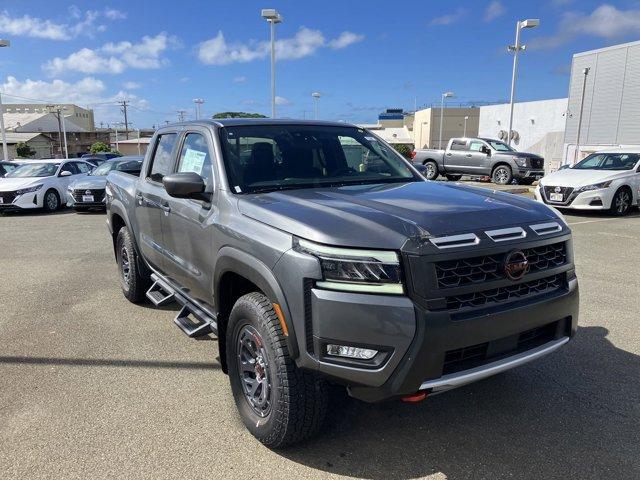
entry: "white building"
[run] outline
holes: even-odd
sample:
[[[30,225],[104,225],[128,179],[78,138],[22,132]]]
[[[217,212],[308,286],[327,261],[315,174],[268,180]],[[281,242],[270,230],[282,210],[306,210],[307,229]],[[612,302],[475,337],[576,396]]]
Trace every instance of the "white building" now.
[[[546,169],[553,171],[557,169],[561,163],[563,157],[564,135],[568,100],[564,98],[558,99],[524,102],[514,104],[513,129],[513,138],[512,145],[516,150],[535,153],[544,156]],[[480,106],[478,136],[506,140],[509,127],[510,104]]]

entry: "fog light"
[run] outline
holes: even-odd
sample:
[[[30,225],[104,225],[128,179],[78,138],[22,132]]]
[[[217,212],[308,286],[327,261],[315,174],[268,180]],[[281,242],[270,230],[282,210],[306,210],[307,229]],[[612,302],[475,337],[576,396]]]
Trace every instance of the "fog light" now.
[[[327,355],[335,356],[358,359],[369,360],[373,358],[378,352],[377,350],[362,348],[340,345],[334,345],[330,344],[326,346]]]

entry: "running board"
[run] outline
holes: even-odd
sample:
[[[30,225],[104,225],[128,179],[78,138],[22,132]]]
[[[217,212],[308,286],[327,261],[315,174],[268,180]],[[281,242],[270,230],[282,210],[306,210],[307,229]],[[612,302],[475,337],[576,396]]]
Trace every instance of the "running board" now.
[[[166,286],[157,280],[156,279],[152,285],[146,293],[146,297],[157,307],[159,307],[175,301],[175,293],[167,288]]]
[[[174,322],[186,335],[192,338],[204,336],[212,333],[216,333],[215,322],[212,318],[205,317],[201,310],[197,313],[193,311],[189,306],[184,305],[180,311],[175,317]]]

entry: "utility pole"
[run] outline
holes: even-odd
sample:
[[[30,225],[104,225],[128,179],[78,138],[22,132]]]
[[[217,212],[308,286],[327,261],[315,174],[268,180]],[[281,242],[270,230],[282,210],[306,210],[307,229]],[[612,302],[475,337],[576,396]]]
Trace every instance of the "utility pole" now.
[[[57,120],[59,137],[58,136],[59,153],[62,158],[63,152],[63,133],[62,129],[61,116],[61,110],[60,105],[47,105],[46,107],[50,113],[54,114]],[[64,137],[65,151],[66,149],[66,130]]]
[[[205,103],[204,99],[200,98],[196,98],[192,100],[195,105],[195,119],[198,120],[200,119],[200,111],[201,105]]]
[[[583,68],[583,83],[582,88],[580,109],[579,114],[577,134],[575,151],[574,164],[578,162],[580,138],[583,114],[585,96],[587,79],[588,75],[590,71],[590,67]]]
[[[128,119],[127,108],[130,102],[126,100],[123,100],[117,103],[121,105],[123,114],[124,114],[124,118],[125,136],[128,141],[129,137],[129,128]]]
[[[186,110],[179,110],[177,111],[178,117],[179,122],[184,122],[185,120],[185,116],[187,112]]]

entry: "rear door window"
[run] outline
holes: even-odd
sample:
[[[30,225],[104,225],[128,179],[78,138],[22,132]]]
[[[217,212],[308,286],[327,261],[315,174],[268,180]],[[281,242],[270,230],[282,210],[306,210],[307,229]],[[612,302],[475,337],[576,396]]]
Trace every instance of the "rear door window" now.
[[[450,150],[467,150],[467,142],[463,140],[453,140],[451,145]]]
[[[151,159],[151,164],[149,168],[148,178],[152,181],[160,183],[165,175],[171,173],[173,164],[172,160],[173,158],[172,153],[176,143],[177,137],[177,133],[169,133],[167,134],[163,134],[158,137],[153,155]]]

